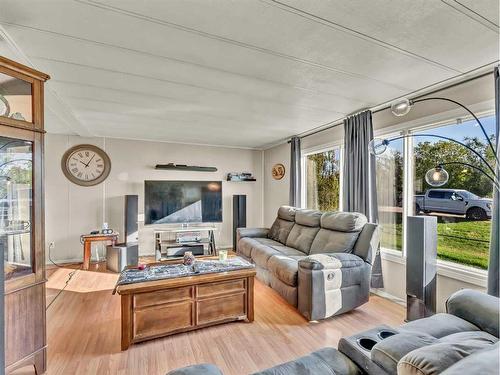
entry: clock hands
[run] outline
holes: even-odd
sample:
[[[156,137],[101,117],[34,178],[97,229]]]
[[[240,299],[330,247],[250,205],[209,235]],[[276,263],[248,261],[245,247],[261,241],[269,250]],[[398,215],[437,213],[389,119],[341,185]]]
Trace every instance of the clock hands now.
[[[96,154],[94,152],[94,154],[90,160],[89,160],[87,164],[85,164],[86,168],[88,167],[91,161],[92,161]]]

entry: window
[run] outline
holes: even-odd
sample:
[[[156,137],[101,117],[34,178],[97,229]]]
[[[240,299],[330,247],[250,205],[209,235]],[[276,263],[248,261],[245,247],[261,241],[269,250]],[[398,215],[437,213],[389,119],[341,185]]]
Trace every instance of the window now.
[[[403,140],[398,140],[391,143],[390,148],[383,154],[377,157],[376,162],[376,176],[379,223],[381,230],[381,235],[380,244],[382,248],[400,251],[402,251],[403,247],[403,164],[404,160],[403,155]],[[400,134],[396,134],[391,136],[385,136],[388,138],[395,138]]]
[[[304,197],[303,201],[306,208],[315,209],[325,211],[338,211],[340,208],[341,179],[340,148],[334,148],[319,152],[304,155]]]
[[[485,138],[475,121],[467,121],[462,123],[456,122],[446,125],[415,132],[416,136],[413,141],[414,167],[413,188],[416,214],[436,216],[438,221],[438,258],[445,260],[486,269],[488,265],[488,259],[491,223],[491,208],[493,189],[491,182],[480,172],[464,165],[458,164],[444,165],[449,174],[449,182],[438,189],[428,186],[424,178],[426,171],[440,163],[455,162],[465,162],[484,169],[486,168],[479,158],[462,146],[453,142],[433,137],[417,136],[421,134],[432,134],[449,137],[466,144],[476,150],[494,166],[494,160]],[[491,138],[495,132],[495,119],[493,115],[480,119]]]

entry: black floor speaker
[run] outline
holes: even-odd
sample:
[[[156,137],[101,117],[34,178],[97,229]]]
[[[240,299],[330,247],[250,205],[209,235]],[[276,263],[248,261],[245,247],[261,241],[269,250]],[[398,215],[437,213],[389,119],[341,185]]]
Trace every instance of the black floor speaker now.
[[[437,218],[430,216],[408,216],[407,221],[408,230],[407,235],[406,285],[407,295],[407,321],[410,321],[430,316],[434,314],[436,310],[436,290],[437,262]]]
[[[241,228],[246,227],[246,195],[233,195],[233,250],[236,251],[236,245],[237,237],[236,232],[237,228]]]

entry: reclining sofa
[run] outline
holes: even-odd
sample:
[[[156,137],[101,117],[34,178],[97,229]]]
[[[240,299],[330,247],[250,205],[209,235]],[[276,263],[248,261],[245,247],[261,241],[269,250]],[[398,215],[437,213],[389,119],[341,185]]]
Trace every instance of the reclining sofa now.
[[[413,321],[396,328],[381,326],[341,339],[337,349],[329,347],[321,349],[308,355],[254,374],[255,375],[332,375],[447,375],[498,374],[500,364],[499,319],[500,299],[474,290],[461,290],[451,295],[446,304],[447,313],[442,313],[426,318]],[[174,371],[167,375],[223,375],[218,368],[209,364],[192,366]],[[392,332],[383,336],[383,332]]]
[[[309,320],[323,319],[349,311],[367,302],[369,297],[372,256],[377,249],[379,238],[376,224],[368,223],[364,214],[345,212],[324,212],[284,206],[279,208],[277,217],[270,229],[264,228],[238,228],[237,233],[237,254],[256,264],[257,279],[273,288],[289,303],[298,308],[301,314]]]

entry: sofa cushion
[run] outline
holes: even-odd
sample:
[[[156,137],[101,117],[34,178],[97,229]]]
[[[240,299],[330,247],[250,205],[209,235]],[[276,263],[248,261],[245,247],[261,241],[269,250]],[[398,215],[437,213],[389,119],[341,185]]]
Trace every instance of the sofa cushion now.
[[[269,259],[274,255],[281,255],[278,251],[271,247],[265,245],[259,244],[252,249],[251,257],[253,261],[256,265],[265,269],[268,269],[267,264]]]
[[[468,289],[464,289],[456,292],[449,297],[446,303],[447,312],[468,321],[483,330],[499,338],[499,328],[500,316],[499,301],[497,297],[475,290]],[[475,308],[469,308],[472,304]]]
[[[371,360],[390,374],[396,374],[399,360],[412,351],[438,342],[438,339],[430,335],[424,333],[414,332],[402,332],[387,338],[377,343],[371,350]]]
[[[441,375],[454,375],[477,374],[493,374],[498,373],[498,369],[500,368],[500,358],[499,354],[500,348],[500,342],[486,349],[478,351],[470,355],[446,369]]]
[[[298,260],[289,257],[284,255],[274,255],[268,260],[267,267],[268,269],[273,275],[286,284],[292,286],[297,286],[298,264]]]
[[[399,362],[397,366],[397,371],[398,375],[435,375],[440,374],[445,370],[454,364],[475,352],[490,348],[499,340],[497,338],[483,331],[477,331],[475,332],[463,332],[450,335],[439,339],[437,343],[414,350],[405,355]]]
[[[255,238],[245,237],[240,239],[237,245],[237,252],[240,253],[248,258],[251,258],[251,253],[253,248],[257,245],[259,245],[259,241],[258,243]]]
[[[311,245],[309,254],[332,253],[347,252],[351,252],[354,246],[359,235],[359,232],[340,232],[322,228],[318,232],[315,237]]]
[[[276,245],[271,245],[274,249],[278,251],[282,254],[291,257],[300,257],[304,258],[307,254],[304,253],[299,250],[283,245],[280,244]]]
[[[361,375],[362,373],[360,369],[347,357],[336,349],[327,347],[328,348],[323,348],[306,356],[298,358],[293,360],[254,374],[252,375],[285,375],[292,374],[311,375],[315,374],[328,375]]]
[[[297,249],[301,251],[306,254],[308,254],[312,243],[314,239],[320,228],[318,227],[312,227],[301,225],[296,223],[293,227],[288,236],[286,243],[287,246]]]
[[[295,215],[295,223],[305,226],[312,227],[319,227],[320,225],[320,221],[322,214],[320,211],[305,209],[301,210],[298,210]]]
[[[327,229],[344,232],[358,232],[362,230],[364,226],[367,222],[366,216],[360,213],[354,212],[326,212],[322,214],[320,222],[321,222],[321,227]]]
[[[271,247],[280,246],[284,246],[279,242],[269,238],[255,238],[255,241],[259,243],[260,244],[265,245]]]
[[[278,215],[277,213],[278,218],[280,218],[284,220],[294,222],[297,209],[297,208],[289,206],[281,206],[278,210]]]
[[[289,221],[282,219],[278,217],[274,222],[269,230],[268,237],[273,240],[278,241],[283,244],[285,244],[291,230],[294,225],[294,221]]]
[[[468,331],[479,331],[479,328],[465,320],[450,314],[443,313],[439,313],[429,317],[413,321],[402,325],[399,329],[401,331],[412,331],[425,333],[437,338],[440,338],[451,334]]]
[[[221,371],[214,365],[210,364],[200,364],[177,369],[169,372],[165,375],[223,375]]]

